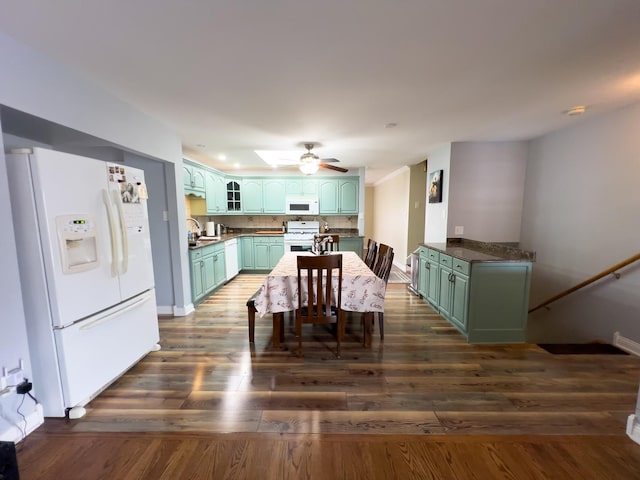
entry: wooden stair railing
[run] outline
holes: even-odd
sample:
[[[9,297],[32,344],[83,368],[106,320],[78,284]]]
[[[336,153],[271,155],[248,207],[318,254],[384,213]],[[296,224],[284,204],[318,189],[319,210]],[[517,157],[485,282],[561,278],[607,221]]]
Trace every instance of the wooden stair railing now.
[[[615,265],[564,291],[552,297],[544,302],[529,310],[528,313],[531,313],[552,303],[608,275],[613,274],[618,279],[620,275],[616,271],[640,260],[640,253],[639,253]]]

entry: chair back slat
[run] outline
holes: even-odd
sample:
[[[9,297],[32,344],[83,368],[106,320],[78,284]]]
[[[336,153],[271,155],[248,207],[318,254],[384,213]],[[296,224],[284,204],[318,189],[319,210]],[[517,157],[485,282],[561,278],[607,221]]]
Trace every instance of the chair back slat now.
[[[378,247],[377,257],[372,270],[376,273],[380,270],[382,266],[381,264],[385,256],[389,251],[393,251],[393,248],[385,244],[380,243]]]
[[[374,239],[369,239],[367,247],[367,253],[364,260],[365,263],[369,269],[373,269],[376,257],[377,251],[377,243]]]

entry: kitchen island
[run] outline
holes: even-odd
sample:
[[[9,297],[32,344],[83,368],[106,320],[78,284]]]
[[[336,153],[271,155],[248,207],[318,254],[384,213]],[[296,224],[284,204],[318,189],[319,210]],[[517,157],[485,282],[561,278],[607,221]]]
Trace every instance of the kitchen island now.
[[[479,242],[468,240],[454,239],[444,243],[428,243],[420,245],[418,292],[446,319],[467,338],[469,343],[525,343],[532,264],[535,259],[535,253],[521,250],[514,245]]]

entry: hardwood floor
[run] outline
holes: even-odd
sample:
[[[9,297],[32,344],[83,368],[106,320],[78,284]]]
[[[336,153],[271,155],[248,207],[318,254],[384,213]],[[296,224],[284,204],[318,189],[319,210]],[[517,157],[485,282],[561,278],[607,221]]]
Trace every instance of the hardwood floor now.
[[[340,359],[335,359],[335,341],[328,325],[303,327],[304,358],[297,358],[293,322],[285,316],[285,342],[279,350],[271,348],[271,316],[256,319],[255,345],[248,345],[246,301],[262,282],[264,275],[240,275],[186,317],[160,320],[162,351],[152,352],[88,405],[86,417],[75,421],[51,419],[19,445],[20,478],[454,478],[640,478],[640,447],[625,436],[626,417],[635,410],[640,378],[640,359],[630,355],[553,355],[534,345],[469,346],[456,330],[402,284],[389,284],[385,309],[385,340],[381,343],[376,327],[371,348],[362,347],[361,316],[351,315]]]

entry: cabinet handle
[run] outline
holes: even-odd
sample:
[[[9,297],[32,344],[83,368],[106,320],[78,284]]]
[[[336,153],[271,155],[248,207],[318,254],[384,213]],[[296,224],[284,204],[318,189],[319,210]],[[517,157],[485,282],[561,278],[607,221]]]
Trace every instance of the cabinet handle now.
[[[430,270],[430,265],[431,264],[427,263],[425,268],[427,269],[425,270]]]

